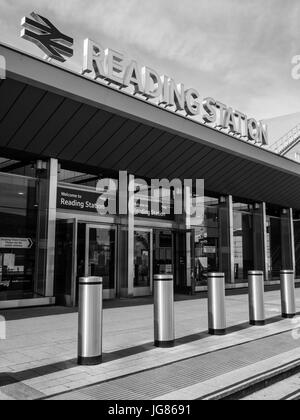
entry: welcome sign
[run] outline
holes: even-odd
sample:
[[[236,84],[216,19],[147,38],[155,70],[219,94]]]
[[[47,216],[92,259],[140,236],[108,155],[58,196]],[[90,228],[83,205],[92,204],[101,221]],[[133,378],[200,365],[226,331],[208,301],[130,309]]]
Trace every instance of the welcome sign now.
[[[102,196],[105,194],[105,199],[109,198],[111,200],[117,202],[117,196],[106,191],[100,192],[79,190],[62,186],[57,187],[57,209],[78,212],[84,212],[97,214],[99,209],[103,204]],[[139,200],[135,210],[135,216],[140,217],[148,217],[160,219],[174,220],[174,206],[171,204],[170,210],[165,204],[161,203],[159,212],[156,212],[150,209],[144,204],[143,200]]]

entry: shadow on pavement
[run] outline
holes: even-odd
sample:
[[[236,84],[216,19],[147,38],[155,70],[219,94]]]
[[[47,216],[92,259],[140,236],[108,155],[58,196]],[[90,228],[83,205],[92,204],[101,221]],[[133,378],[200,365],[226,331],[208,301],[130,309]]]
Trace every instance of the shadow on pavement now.
[[[47,306],[45,307],[38,307],[0,310],[0,315],[5,317],[7,321],[19,320],[32,318],[70,314],[78,312],[78,308],[71,308],[59,306]],[[146,297],[117,299],[105,301],[103,303],[104,309],[122,308],[129,307],[133,307],[153,304],[153,296]],[[175,302],[179,302],[191,300],[199,300],[207,298],[207,292],[201,292],[193,295],[189,294],[181,294],[179,293],[175,294]],[[226,296],[246,295],[249,291],[246,289],[238,289],[226,290]],[[274,286],[266,286],[266,291],[270,291],[279,290],[279,284]]]
[[[71,369],[77,366],[77,359],[73,359],[64,361],[18,372],[0,373],[0,392],[3,387],[15,384],[20,382],[29,380]],[[145,352],[155,349],[153,342],[149,342],[142,345],[135,346],[109,353],[103,353],[103,364]],[[176,339],[175,347],[176,347],[203,339],[208,337],[209,335],[207,331],[197,333]],[[235,326],[229,327],[226,334],[229,334],[252,328],[247,321]],[[277,316],[267,320],[266,325],[270,325],[282,320],[281,316]],[[225,349],[224,348],[210,352],[212,353]],[[235,347],[236,345],[227,347]],[[300,316],[300,313],[296,314]],[[249,341],[255,341],[254,339]]]

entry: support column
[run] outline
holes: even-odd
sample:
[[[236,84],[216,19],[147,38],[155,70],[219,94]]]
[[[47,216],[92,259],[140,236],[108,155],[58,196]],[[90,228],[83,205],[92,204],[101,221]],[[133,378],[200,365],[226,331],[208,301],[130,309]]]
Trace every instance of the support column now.
[[[192,290],[192,258],[191,239],[191,231],[188,231],[186,234],[186,282],[187,288]]]
[[[129,203],[128,210],[128,297],[133,297],[134,293],[134,176],[129,175],[128,186],[128,199]]]
[[[282,260],[282,270],[295,270],[295,257],[294,240],[294,236],[293,217],[291,209],[283,209],[281,216],[281,238]]]
[[[263,204],[262,202],[262,207],[263,227],[263,236],[264,256],[264,267],[265,277],[265,281],[269,281],[269,271],[268,266],[269,268],[268,254],[268,250],[267,231],[267,207],[265,202]]]
[[[266,251],[267,253],[266,246],[266,236],[265,211],[265,203],[257,203],[254,205],[253,218],[253,242],[254,270],[257,271],[264,271],[264,278],[266,279],[268,275],[267,271]]]
[[[176,234],[176,257],[175,261],[176,271],[176,288],[181,291],[186,289],[187,285],[187,258],[188,260],[186,248],[187,242],[187,238],[185,218],[183,215],[175,215],[175,222],[178,227],[178,231]]]
[[[192,242],[191,244],[192,239],[191,220],[192,198],[192,190],[189,185],[185,185],[184,192],[185,223],[186,227],[186,236],[185,234],[186,242],[186,283],[187,289],[193,293],[195,291],[194,276],[193,274],[194,270],[192,258],[193,257],[192,246]]]
[[[234,251],[233,228],[233,200],[231,195],[226,197],[221,197],[219,205],[219,260],[220,272],[225,273],[225,279],[226,283],[235,283],[234,272]]]
[[[296,277],[296,258],[295,239],[295,230],[293,213],[293,209],[291,207],[289,210],[290,214],[290,218],[291,234],[292,255],[292,260],[293,270]]]
[[[232,284],[233,283],[235,283],[235,279],[234,258],[234,251],[235,253],[234,246],[234,231],[233,210],[233,198],[232,196],[228,196],[228,202],[229,222],[229,253],[230,251],[229,260],[229,271]]]
[[[38,208],[37,239],[35,281],[35,292],[39,295],[51,298],[54,294],[54,275],[55,253],[56,214],[57,200],[58,161],[55,159],[51,159],[47,162],[38,161],[37,174],[39,178],[38,201],[39,210]]]

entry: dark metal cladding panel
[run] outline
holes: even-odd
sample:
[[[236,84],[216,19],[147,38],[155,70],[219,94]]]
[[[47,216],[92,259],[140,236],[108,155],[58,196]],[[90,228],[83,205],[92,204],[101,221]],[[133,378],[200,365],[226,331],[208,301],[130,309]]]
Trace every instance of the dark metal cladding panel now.
[[[180,144],[175,148],[177,149],[167,150],[168,152],[169,153],[152,168],[150,170],[153,175],[154,179],[155,177],[156,179],[163,169],[164,170],[169,173],[171,170],[171,165],[176,164],[180,158],[190,151],[193,148],[194,144],[193,142],[184,142],[182,138],[179,140],[181,140]],[[201,152],[200,150],[205,148],[199,148],[199,152],[199,156]]]
[[[207,173],[213,165],[216,169],[221,165],[222,167],[224,160],[224,155],[218,151],[213,151],[201,160],[201,164],[197,162],[195,165],[189,165],[189,161],[179,170],[179,177],[186,177],[187,173],[189,178],[193,178],[194,176],[201,179],[205,178]]]
[[[161,155],[165,149],[166,148],[176,148],[179,144],[177,140],[178,138],[170,135],[170,137],[164,137],[164,136],[154,144],[153,148],[151,148],[151,151],[147,152],[148,157],[143,164],[142,169],[141,167],[140,171],[142,170],[144,176],[148,176],[149,173],[151,178],[153,178],[153,173],[148,169],[156,166]],[[167,169],[165,165],[165,174]],[[159,150],[156,153],[155,150]],[[157,149],[154,148],[157,147]]]
[[[238,183],[237,179],[240,175],[235,167],[236,162],[232,159],[228,159],[228,157],[221,155],[218,160],[216,159],[213,164],[206,165],[204,169],[198,172],[206,179],[212,179],[211,174],[214,174],[213,178],[215,182],[221,184],[226,176],[228,170],[232,169],[232,178],[229,178]],[[190,175],[191,177],[198,176],[198,174],[193,171]]]
[[[132,145],[132,146],[128,151],[124,153],[123,157],[120,159],[118,156],[119,167],[123,167],[132,168],[134,164],[134,162],[138,159],[141,154],[145,153],[145,151],[152,147],[156,140],[161,137],[164,133],[160,129],[153,128],[146,136],[140,139],[137,143]]]
[[[290,195],[291,199],[294,199],[299,198],[299,193],[300,189],[298,181],[298,179],[294,178],[288,182],[288,188],[292,190],[292,193]]]
[[[226,159],[224,168],[222,170],[220,169],[222,177],[218,172],[210,171],[209,174],[208,179],[221,190],[223,189],[224,193],[229,190],[228,189],[229,184],[228,183],[231,179],[235,179],[237,177],[241,176],[241,174],[245,174],[247,170],[250,165],[249,162],[245,162],[241,163],[233,157],[231,155],[230,160]]]
[[[287,206],[291,199],[290,195],[288,191],[293,181],[290,177],[286,177],[285,175],[278,172],[270,169],[268,173],[267,173],[262,170],[260,171],[261,175],[260,179],[256,179],[254,183],[247,183],[246,190],[251,194],[255,194],[259,192],[261,197],[267,197],[271,194],[274,200],[282,200],[284,206]],[[277,201],[272,201],[275,203]],[[264,182],[261,180],[264,179]],[[280,194],[277,192],[280,191]]]
[[[157,156],[160,152],[164,145],[174,138],[174,135],[167,133],[165,133],[157,139],[152,145],[145,149],[145,151],[137,158],[136,159],[134,163],[130,165],[131,171],[132,169],[135,173],[143,175],[143,169],[146,163],[149,163],[149,161],[155,162]]]
[[[249,178],[251,173],[256,174],[260,168],[254,168],[252,163],[246,163],[245,161],[243,166],[239,167],[238,162],[233,160],[228,166],[229,170],[225,168],[218,173],[219,177],[217,180],[215,176],[211,177],[208,172],[207,177],[213,185],[218,185],[218,189],[222,190],[226,189],[231,195],[239,195],[245,191],[245,187],[249,184]],[[241,178],[246,178],[246,184],[240,181]],[[244,195],[240,195],[243,197]]]
[[[188,178],[191,173],[195,168],[199,168],[199,173],[198,177],[203,177],[203,172],[202,168],[209,162],[210,162],[212,158],[214,155],[213,150],[208,149],[208,153],[204,152],[202,156],[198,155],[199,145],[198,146],[198,147],[194,154],[190,158],[182,160],[180,166],[177,165],[174,169],[173,176],[174,177],[179,177]]]
[[[250,194],[254,192],[257,197],[262,197],[262,190],[263,186],[270,177],[270,175],[273,180],[272,170],[269,168],[265,171],[266,168],[251,163],[251,164],[243,167],[239,177],[237,173],[237,180],[231,181],[231,177],[229,180],[230,184],[234,186],[233,187],[242,189],[245,193],[246,192]],[[267,188],[267,193],[269,192],[269,188]],[[264,180],[262,183],[262,178]],[[267,194],[266,197],[269,195]]]
[[[125,124],[121,126],[118,130],[114,132],[112,136],[103,144],[101,133],[99,135],[99,141],[94,143],[90,148],[92,151],[91,155],[87,162],[90,165],[95,165],[103,166],[107,167],[107,158],[113,154],[119,155],[120,157],[120,152],[117,146],[118,146],[120,139],[125,143],[127,143],[127,147],[129,147],[129,139],[130,135],[136,131],[139,126],[139,124],[131,120],[127,120]],[[94,150],[91,148],[94,147]]]
[[[46,126],[46,135],[50,127],[49,126],[48,121],[53,113],[63,101],[63,98],[53,94],[47,93],[28,117],[25,122],[15,134],[12,138],[8,145],[9,147],[19,149],[25,148],[24,150],[39,154],[44,146],[47,145],[48,140],[44,133],[40,131]],[[42,138],[39,134],[44,134]]]
[[[68,123],[56,136],[52,141],[51,145],[48,145],[44,152],[46,154],[48,150],[52,155],[60,158],[60,156],[69,145],[72,141],[83,129],[90,120],[95,114],[96,110],[92,107],[85,105],[81,105],[80,109],[74,114],[72,118]]]
[[[23,125],[41,100],[44,96],[45,92],[41,90],[31,86],[27,86],[25,90],[21,94],[14,103],[0,124],[0,146],[7,146],[7,145],[15,134]]]
[[[49,151],[52,142],[55,137],[63,128],[67,124],[69,120],[74,114],[80,105],[73,101],[65,100],[54,110],[49,119],[45,124],[40,130],[27,148],[28,151],[33,153],[34,151],[38,150],[39,152],[47,155],[53,157],[53,156]],[[45,149],[49,150],[45,153]],[[41,147],[42,143],[45,146]]]
[[[60,154],[60,158],[67,160],[72,161],[76,155],[80,153],[86,146],[89,140],[95,136],[110,119],[112,116],[111,114],[103,111],[95,110],[95,112],[85,125],[83,125],[78,133],[74,137]],[[83,158],[80,162],[84,163]]]
[[[0,121],[1,123],[3,118],[4,118],[19,96],[26,87],[27,86],[22,83],[17,82],[10,80],[12,79],[5,79],[7,80],[2,80],[0,87]]]
[[[125,142],[123,138],[119,138],[116,147],[118,153],[111,153],[106,159],[106,165],[112,168],[118,167],[122,170],[126,170],[128,167],[128,160],[130,160],[131,154],[137,146],[138,142],[142,141],[150,132],[152,128],[144,125],[140,125],[128,138]]]
[[[211,179],[213,176],[215,180],[220,181],[222,180],[222,177],[220,177],[220,173],[223,175],[230,167],[234,167],[235,161],[234,163],[234,158],[231,156],[226,155],[222,155],[220,154],[218,161],[215,162],[215,165],[211,165],[210,167],[206,167],[205,171],[206,177]],[[197,167],[197,171],[193,170],[191,174],[192,178],[194,177],[198,178],[199,171]]]
[[[169,178],[179,178],[178,172],[187,160],[191,165],[196,162],[199,164],[199,161],[210,152],[210,149],[194,144],[191,148],[187,147],[185,151],[179,154],[178,151],[171,161],[167,166],[168,174]],[[161,171],[155,171],[157,177],[161,176]]]
[[[100,146],[101,144],[105,144],[117,131],[121,134],[120,128],[123,127],[127,120],[121,117],[110,114],[110,116],[102,126],[99,130],[98,130],[90,137],[86,139],[84,146],[79,152],[74,155],[73,159],[79,162],[87,163],[89,158],[91,157]]]
[[[166,171],[167,169],[166,160],[167,158],[170,154],[170,150],[174,151],[175,153],[180,154],[182,143],[182,139],[178,136],[173,138],[167,143],[165,145],[160,151],[155,160],[152,161],[147,163],[144,168],[145,173],[150,175],[150,177],[153,177],[153,174],[155,170],[161,170],[161,168],[165,168]],[[189,144],[188,140],[186,144]]]
[[[238,188],[243,191],[251,194],[252,190],[256,195],[257,197],[261,197],[261,193],[263,184],[265,183],[267,179],[272,178],[272,169],[261,166],[251,162],[243,165],[240,171],[230,175],[230,177],[226,177],[231,188]],[[264,182],[261,180],[264,179]]]

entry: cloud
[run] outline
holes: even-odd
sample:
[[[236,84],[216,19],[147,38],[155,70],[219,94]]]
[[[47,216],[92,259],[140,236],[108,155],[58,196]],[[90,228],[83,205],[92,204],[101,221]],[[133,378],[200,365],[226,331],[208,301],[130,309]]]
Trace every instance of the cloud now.
[[[178,2],[171,0],[153,0],[149,2],[141,0],[91,0],[87,2],[76,0],[54,0],[50,2],[43,0],[31,0],[15,1],[0,0],[1,13],[0,39],[22,48],[27,48],[31,53],[38,54],[38,49],[18,38],[20,18],[34,10],[49,17],[61,28],[81,42],[84,37],[89,37],[139,60],[142,64],[146,64],[183,82],[188,86],[196,87],[205,96],[212,96],[258,118],[266,118],[277,115],[291,113],[300,110],[299,97],[300,84],[290,78],[291,57],[300,53],[300,5],[298,0],[223,0],[182,0]],[[78,67],[80,62],[80,53],[74,60]]]

